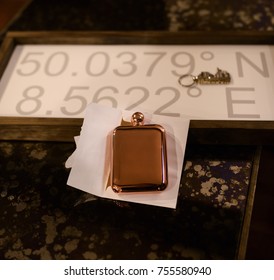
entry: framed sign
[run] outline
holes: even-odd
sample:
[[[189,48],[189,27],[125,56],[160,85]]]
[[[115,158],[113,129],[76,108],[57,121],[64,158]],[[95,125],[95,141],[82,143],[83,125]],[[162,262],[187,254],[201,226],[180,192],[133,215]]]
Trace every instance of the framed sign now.
[[[194,39],[197,34],[186,38],[178,34],[171,35],[156,33],[144,35],[136,33],[86,34],[84,40],[71,34],[62,39],[63,34],[27,34],[21,35],[11,32],[3,43],[2,54],[2,61],[8,58],[7,64],[2,67],[2,76],[0,84],[0,111],[2,116],[82,118],[86,107],[91,102],[103,104],[108,106],[131,110],[138,108],[152,112],[156,114],[178,117],[187,116],[193,119],[238,120],[274,120],[274,114],[272,104],[274,104],[274,49],[272,45],[266,44],[257,44],[255,37],[252,44],[241,44],[241,40],[235,39],[233,43],[227,44],[221,40],[225,37],[219,38],[219,44],[215,44],[210,36],[205,44],[197,44]],[[203,72],[210,72],[213,76],[218,68],[229,73],[232,81],[228,84],[194,84],[190,87],[184,87],[178,83],[178,79],[184,75],[191,75],[196,76]]]
[[[74,137],[80,133],[85,107],[90,102],[101,103],[107,106],[133,110],[138,107],[156,114],[177,117],[187,116],[191,118],[187,147],[213,147],[246,146],[251,147],[253,161],[245,205],[241,213],[242,221],[237,233],[237,247],[235,258],[244,258],[245,256],[260,159],[260,153],[262,145],[274,145],[274,133],[273,86],[274,77],[273,48],[274,35],[266,33],[224,34],[146,32],[148,33],[117,33],[113,32],[93,33],[58,33],[46,32],[44,33],[9,33],[3,42],[0,54],[0,141],[33,141],[72,142]],[[195,85],[191,87],[183,87],[177,82],[180,76],[186,74],[197,75],[203,71],[215,72],[218,67],[229,72],[232,77],[232,83],[224,85]],[[200,172],[196,166],[193,171]]]

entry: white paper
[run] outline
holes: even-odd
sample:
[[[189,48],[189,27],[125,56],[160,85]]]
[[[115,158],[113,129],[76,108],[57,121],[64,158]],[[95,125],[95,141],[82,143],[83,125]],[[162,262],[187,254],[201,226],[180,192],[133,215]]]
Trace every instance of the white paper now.
[[[68,185],[75,187],[89,193],[103,197],[104,187],[107,183],[107,177],[109,173],[109,167],[108,163],[110,159],[106,153],[107,149],[108,140],[107,136],[113,128],[115,128],[121,122],[122,114],[120,110],[110,108],[91,103],[87,108],[85,117],[80,136],[75,153],[71,171],[68,180]]]
[[[168,187],[162,192],[119,194],[114,192],[107,184],[110,172],[110,158],[109,135],[115,127],[119,126],[123,117],[124,120],[129,121],[132,112],[115,109],[91,103],[87,108],[86,114],[80,137],[77,144],[77,148],[73,156],[73,160],[69,159],[72,167],[67,184],[84,191],[101,197],[132,202],[172,208],[176,208],[179,187],[187,137],[189,125],[189,119],[154,115],[148,112],[144,112],[146,119],[146,123],[154,123],[162,125],[166,131],[167,152],[168,164]]]

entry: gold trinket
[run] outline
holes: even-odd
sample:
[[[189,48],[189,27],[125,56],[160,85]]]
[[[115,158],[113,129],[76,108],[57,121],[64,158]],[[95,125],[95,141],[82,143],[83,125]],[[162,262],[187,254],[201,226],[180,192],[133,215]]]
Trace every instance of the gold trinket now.
[[[197,76],[192,75],[190,74],[186,74],[179,77],[178,81],[181,86],[186,87],[190,87],[194,85],[195,84],[227,84],[231,82],[231,78],[230,74],[226,71],[217,68],[217,71],[214,75],[208,72],[202,72]]]

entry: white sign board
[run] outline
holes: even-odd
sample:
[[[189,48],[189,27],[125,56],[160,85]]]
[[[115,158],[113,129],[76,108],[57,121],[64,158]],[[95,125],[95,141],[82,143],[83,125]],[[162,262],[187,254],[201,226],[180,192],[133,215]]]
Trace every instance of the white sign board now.
[[[193,119],[274,120],[274,78],[273,47],[265,45],[18,45],[15,49],[0,82],[0,116],[58,117],[65,117],[74,118],[83,117],[86,106],[91,102],[98,103],[121,109],[149,111],[159,115],[180,117],[187,116]],[[232,80],[230,84],[224,85],[195,85],[189,88],[180,86],[177,78],[187,73],[197,75],[204,70],[213,74],[217,71],[217,67],[230,73]]]

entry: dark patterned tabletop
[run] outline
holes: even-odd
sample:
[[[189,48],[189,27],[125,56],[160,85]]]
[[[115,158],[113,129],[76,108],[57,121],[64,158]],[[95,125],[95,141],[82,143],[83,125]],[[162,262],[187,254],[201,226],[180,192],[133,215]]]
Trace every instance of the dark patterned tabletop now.
[[[38,0],[34,0],[29,7],[14,24],[10,29],[15,30],[103,30],[122,30],[126,31],[141,30],[166,30],[171,31],[194,30],[255,30],[274,31],[274,2],[270,0],[244,1],[232,0],[228,1],[212,0],[199,0],[195,1],[187,0],[141,0],[137,1],[131,0],[103,0],[99,1],[89,0],[78,0],[76,5],[74,0],[47,1]]]
[[[74,149],[74,144],[66,143],[10,142],[0,142],[0,213],[0,258],[9,259],[232,259],[236,257],[250,178],[253,154],[251,150],[237,147],[226,148],[222,147],[202,149],[188,148],[182,177],[177,209],[173,210],[165,208],[124,203],[93,197],[66,185],[69,170],[65,170],[64,163]]]

